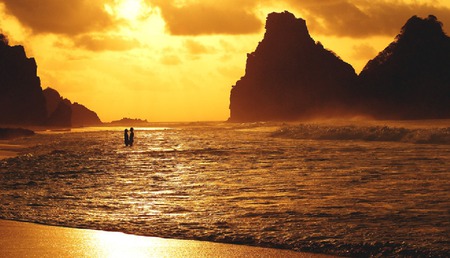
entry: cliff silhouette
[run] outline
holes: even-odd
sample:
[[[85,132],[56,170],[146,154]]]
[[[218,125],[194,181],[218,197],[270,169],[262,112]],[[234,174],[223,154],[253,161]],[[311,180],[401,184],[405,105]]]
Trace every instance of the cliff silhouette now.
[[[449,39],[442,30],[442,24],[433,16],[423,19],[413,16],[404,26],[394,42],[367,64],[358,77],[353,68],[319,43],[315,43],[308,33],[305,21],[288,12],[268,14],[265,35],[253,53],[248,54],[245,75],[233,86],[230,96],[230,121],[238,122],[305,119],[319,117],[338,117],[344,115],[368,115],[378,119],[409,119],[450,118],[450,46]]]
[[[414,16],[407,21],[394,41],[373,59],[369,61],[359,76],[359,87],[361,91],[361,98],[366,103],[359,103],[364,107],[363,111],[379,119],[427,119],[450,118],[450,38],[444,32],[441,24],[435,16],[431,15],[424,19]]]
[[[51,126],[70,127],[88,126],[101,125],[102,123],[97,114],[93,111],[78,103],[77,102],[73,103],[68,99],[63,98],[55,89],[50,88],[46,88],[43,92],[46,100],[48,115],[49,113],[49,117],[47,121],[47,125]]]
[[[37,65],[34,58],[27,58],[23,46],[10,46],[5,35],[0,33],[0,124],[13,125],[41,125],[69,127],[72,126],[85,126],[98,125],[102,124],[97,114],[84,106],[75,102],[72,104],[70,100],[62,98],[56,90],[49,88],[43,91],[41,87],[41,83],[37,73]]]
[[[34,58],[27,58],[23,46],[9,46],[6,36],[0,33],[0,123],[5,124],[41,124],[45,121],[47,116],[45,104],[45,100],[43,95],[39,77],[37,75],[37,66]]]
[[[88,126],[101,125],[102,123],[100,119],[96,113],[83,105],[76,102],[75,102],[71,104],[72,112],[72,116],[71,123],[72,121],[72,126]]]
[[[339,111],[342,107],[342,100],[348,96],[349,85],[356,83],[357,76],[353,68],[311,38],[307,29],[305,20],[298,18],[288,12],[268,14],[266,24],[266,34],[253,53],[248,54],[245,75],[232,87],[230,99],[231,121],[289,120],[312,117],[318,114],[328,115]]]

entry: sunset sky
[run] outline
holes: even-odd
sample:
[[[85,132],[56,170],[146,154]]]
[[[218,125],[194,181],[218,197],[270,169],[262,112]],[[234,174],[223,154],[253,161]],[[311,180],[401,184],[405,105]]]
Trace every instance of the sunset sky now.
[[[0,32],[7,36],[11,45],[23,45],[28,56],[36,59],[42,88],[53,87],[64,97],[80,103],[97,112],[102,121],[106,122],[126,117],[146,119],[150,121],[197,121],[226,120],[229,116],[229,97],[231,88],[244,73],[247,53],[253,52],[264,34],[264,23],[268,13],[288,10],[298,17],[305,19],[311,36],[353,66],[358,74],[365,64],[392,41],[406,21],[413,15],[425,17],[432,13],[443,23],[445,32],[450,35],[450,0],[298,0],[120,0],[0,0]]]

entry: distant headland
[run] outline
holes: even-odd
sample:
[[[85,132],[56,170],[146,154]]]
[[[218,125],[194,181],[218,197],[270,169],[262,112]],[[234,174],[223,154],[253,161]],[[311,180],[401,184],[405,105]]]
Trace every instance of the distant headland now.
[[[394,41],[367,64],[360,74],[356,74],[352,66],[342,60],[331,51],[324,48],[320,42],[315,42],[309,34],[305,21],[286,11],[282,13],[272,13],[267,16],[265,36],[253,53],[248,54],[245,74],[232,88],[230,96],[230,116],[229,121],[240,122],[278,120],[289,120],[330,117],[367,116],[376,119],[433,119],[450,118],[450,39],[442,30],[442,24],[435,16],[431,15],[424,19],[414,16],[407,21]]]
[[[118,126],[148,126],[149,124],[150,123],[146,120],[135,118],[136,119],[128,118],[121,118],[123,119],[113,121],[107,124],[107,125]]]

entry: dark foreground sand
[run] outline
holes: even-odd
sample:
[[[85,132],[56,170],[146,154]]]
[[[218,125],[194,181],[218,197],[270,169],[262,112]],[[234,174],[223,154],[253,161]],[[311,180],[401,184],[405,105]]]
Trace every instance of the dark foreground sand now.
[[[284,250],[207,242],[200,241],[167,239],[132,235],[116,232],[111,232],[50,226],[5,220],[0,220],[0,257],[116,257],[169,257],[173,258],[180,257],[304,257],[331,257],[318,254],[301,253]]]

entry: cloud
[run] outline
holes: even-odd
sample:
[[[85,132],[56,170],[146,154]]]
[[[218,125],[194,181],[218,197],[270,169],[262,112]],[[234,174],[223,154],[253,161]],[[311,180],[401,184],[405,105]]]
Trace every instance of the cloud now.
[[[206,54],[212,52],[213,49],[209,48],[197,41],[192,39],[187,39],[186,41],[185,39],[184,45],[188,51],[191,55],[197,55]]]
[[[169,32],[174,35],[236,34],[248,34],[261,32],[263,21],[256,14],[262,10],[270,10],[271,6],[276,6],[276,9],[284,8],[301,16],[306,20],[311,31],[318,34],[346,37],[361,38],[373,36],[392,36],[397,34],[408,19],[414,15],[426,17],[430,14],[433,14],[450,27],[450,7],[441,5],[439,1],[416,1],[398,0],[394,1],[380,0],[301,0],[248,0],[244,1],[232,0],[223,1],[209,0],[198,1],[192,0],[177,1],[173,0],[147,0],[151,5],[159,7]]]
[[[391,1],[357,0],[353,1],[345,0],[324,0],[320,1],[310,0],[299,1],[293,0],[284,0],[304,15],[310,30],[320,34],[342,36],[360,38],[371,36],[389,36],[396,35],[409,18],[414,15],[425,16],[429,14],[433,14],[445,24],[450,24],[450,8],[441,6],[440,7],[438,2],[430,3],[422,3],[418,2],[408,3],[405,1]]]
[[[367,60],[372,58],[376,56],[377,54],[377,52],[374,47],[371,46],[366,44],[362,44],[358,45],[352,46],[353,52],[351,56],[353,59],[362,60]]]
[[[161,57],[160,62],[165,65],[174,66],[178,65],[182,63],[181,60],[178,56],[171,54],[165,54]]]
[[[33,33],[51,33],[69,35],[77,35],[94,31],[103,31],[114,27],[116,20],[105,11],[104,4],[113,2],[114,0],[97,1],[83,0],[72,0],[68,1],[56,0],[41,0],[37,1],[23,0],[0,0],[5,6],[7,13],[16,17],[22,25],[32,29]]]
[[[73,43],[77,46],[92,51],[96,52],[105,51],[124,51],[140,47],[141,45],[137,40],[133,39],[127,39],[117,36],[101,35],[103,36],[84,35],[80,35],[73,39]]]
[[[221,1],[207,1],[187,3],[183,5],[176,5],[174,1],[153,1],[153,3],[160,8],[168,30],[172,35],[199,35],[222,34],[249,34],[259,32],[263,27],[262,21],[257,16],[253,14],[251,9],[243,8],[246,4],[231,4],[230,0],[225,3]]]
[[[345,37],[361,38],[373,36],[394,36],[411,16],[415,15],[426,17],[430,14],[435,15],[444,25],[444,30],[450,31],[450,5],[443,6],[444,1],[396,0],[300,0],[227,0],[223,1],[211,0],[142,0],[145,6],[158,11],[164,20],[167,32],[173,35],[190,36],[219,34],[224,35],[237,35],[259,33],[263,30],[264,18],[261,14],[272,10],[288,10],[305,19],[311,32],[318,34]],[[121,0],[72,0],[68,1],[58,0],[0,0],[4,5],[7,13],[17,18],[21,24],[30,29],[35,33],[52,33],[75,37],[86,34],[111,31],[127,25],[125,21],[110,11],[107,7],[120,7]],[[140,19],[147,19],[148,12],[142,12],[146,14]]]

